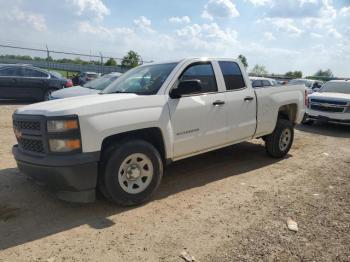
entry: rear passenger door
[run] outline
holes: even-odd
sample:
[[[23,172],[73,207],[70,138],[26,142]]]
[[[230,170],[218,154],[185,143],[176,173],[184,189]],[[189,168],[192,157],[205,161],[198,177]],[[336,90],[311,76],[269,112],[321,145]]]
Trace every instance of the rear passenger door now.
[[[199,152],[204,150],[222,145],[226,142],[227,130],[226,108],[225,93],[219,92],[214,69],[211,62],[198,62],[188,65],[181,73],[177,82],[184,80],[201,80],[202,92],[190,94],[177,99],[169,98],[168,102],[170,114],[170,118],[173,132],[173,150],[174,158],[180,158],[193,153]]]
[[[228,125],[229,127],[227,139],[228,143],[240,141],[250,138],[254,135],[256,127],[256,96],[253,88],[248,88],[246,84],[240,68],[237,63],[230,61],[218,61],[222,74],[222,83],[225,87],[226,91],[225,93],[227,104],[226,111],[227,109]]]
[[[49,75],[41,71],[35,69],[24,67],[22,67],[21,75],[22,77],[18,80],[16,88],[23,98],[42,99],[45,90],[44,90],[48,83],[48,81]]]

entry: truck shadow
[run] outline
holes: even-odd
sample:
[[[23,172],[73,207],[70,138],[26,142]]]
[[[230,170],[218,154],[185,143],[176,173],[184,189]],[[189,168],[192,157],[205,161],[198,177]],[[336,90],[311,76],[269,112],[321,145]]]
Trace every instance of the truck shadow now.
[[[19,245],[87,224],[92,228],[98,230],[118,225],[118,214],[140,208],[147,208],[148,203],[143,206],[131,208],[122,208],[114,205],[103,199],[98,199],[95,203],[84,205],[73,204],[60,201],[44,189],[26,181],[16,168],[0,170],[0,250],[2,250]],[[194,157],[171,164],[168,168],[161,185],[153,200],[160,200],[177,193],[189,189],[202,186],[225,178],[243,174],[275,163],[280,160],[267,157],[263,145],[244,142],[240,144]],[[110,216],[114,216],[113,220],[109,219]]]
[[[316,124],[308,125],[300,125],[296,126],[296,129],[301,131],[315,134],[319,135],[336,137],[343,138],[350,138],[350,126],[322,123],[314,123]]]

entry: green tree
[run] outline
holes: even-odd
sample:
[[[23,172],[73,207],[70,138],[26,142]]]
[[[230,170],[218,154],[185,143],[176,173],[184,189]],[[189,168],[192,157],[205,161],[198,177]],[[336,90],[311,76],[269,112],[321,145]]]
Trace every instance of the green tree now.
[[[116,60],[112,58],[109,58],[105,64],[103,65],[108,66],[116,66],[117,64]]]
[[[253,68],[251,72],[251,74],[255,75],[256,76],[264,76],[268,74],[268,72],[265,67],[266,66],[256,64]]]
[[[316,77],[327,77],[329,78],[334,76],[331,70],[329,69],[328,69],[324,71],[320,69],[321,70],[319,70],[313,75]]]
[[[131,68],[138,66],[140,63],[140,56],[134,51],[130,50],[127,54],[127,55],[123,57],[122,64],[122,66],[126,67]]]
[[[302,78],[302,75],[303,77],[302,71],[290,71],[285,74],[286,77],[295,78]]]
[[[244,55],[240,54],[238,57],[238,58],[244,66],[246,69],[248,66],[248,64],[247,59]]]

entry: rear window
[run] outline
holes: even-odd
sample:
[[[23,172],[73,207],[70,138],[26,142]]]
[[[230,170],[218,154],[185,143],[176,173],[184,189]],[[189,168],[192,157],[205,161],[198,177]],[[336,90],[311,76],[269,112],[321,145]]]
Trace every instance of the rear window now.
[[[59,73],[55,71],[50,71],[50,74],[59,79],[63,79],[64,77]]]
[[[258,88],[263,86],[262,83],[262,81],[260,80],[251,80],[252,84],[253,89],[254,88]]]
[[[271,86],[271,85],[270,81],[266,80],[261,81],[263,82],[263,86]]]
[[[46,78],[49,76],[45,73],[34,69],[27,68],[23,68],[23,76],[26,77],[33,77]]]
[[[227,90],[235,90],[245,88],[245,83],[240,69],[237,63],[233,62],[225,61],[220,61],[219,64],[225,81],[226,89]]]

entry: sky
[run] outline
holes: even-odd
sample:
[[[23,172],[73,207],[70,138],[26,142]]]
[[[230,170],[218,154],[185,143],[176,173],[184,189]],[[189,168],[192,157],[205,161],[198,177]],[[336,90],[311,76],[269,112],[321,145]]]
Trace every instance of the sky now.
[[[13,0],[0,0],[0,44],[10,44],[29,47],[42,48],[48,45],[50,49],[97,54],[101,53],[106,56],[123,57],[127,51],[134,50],[140,54],[145,61],[157,61],[189,57],[236,57],[240,54],[246,55],[250,70],[256,64],[264,65],[270,73],[283,73],[293,70],[301,70],[306,75],[312,75],[319,69],[331,69],[336,76],[350,77],[350,0],[177,0],[173,1],[159,0]],[[15,53],[11,49],[1,48],[0,54]]]

